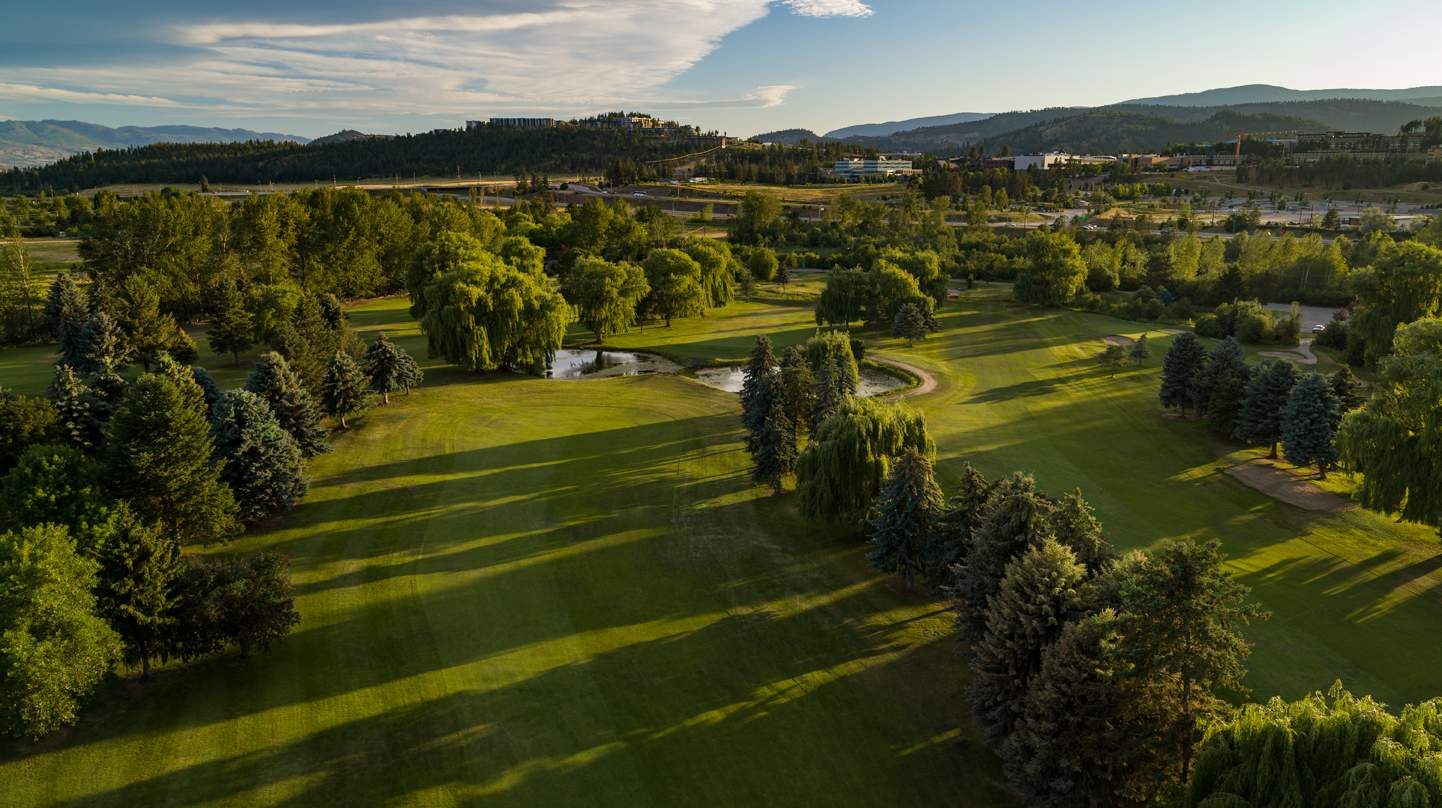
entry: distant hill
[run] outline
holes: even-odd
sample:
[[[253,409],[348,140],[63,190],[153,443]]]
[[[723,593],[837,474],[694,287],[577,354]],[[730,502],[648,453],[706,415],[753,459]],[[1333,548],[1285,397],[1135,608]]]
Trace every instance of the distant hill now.
[[[1434,105],[1442,93],[1442,86],[1424,86],[1405,89],[1346,89],[1296,90],[1284,87],[1262,84],[1254,84],[1196,92],[1131,100],[1121,104],[1202,107],[1233,106],[1245,104],[1309,101],[1324,99],[1362,99],[1376,101],[1410,102],[1417,103],[1425,100],[1427,106]]]
[[[1003,135],[995,143],[1009,147],[1013,152],[1030,153],[1058,150],[1081,154],[1098,153],[1153,152],[1175,143],[1216,143],[1234,137],[1238,131],[1302,131],[1324,129],[1315,120],[1267,114],[1249,115],[1224,109],[1201,121],[1179,121],[1145,113],[1114,108],[1102,108],[1068,118],[1038,124]]]
[[[955,153],[975,144],[1042,122],[1070,117],[1085,112],[1086,108],[1059,107],[1038,110],[1003,113],[978,120],[939,126],[929,126],[878,137],[851,136],[843,141],[861,147],[871,147],[887,151],[909,151],[942,154]]]
[[[825,133],[827,138],[843,139],[851,137],[880,137],[902,131],[914,130],[920,128],[952,125],[977,121],[992,117],[992,113],[979,113],[964,112],[944,115],[914,118],[898,121],[852,125]]]
[[[0,120],[0,169],[43,165],[77,153],[103,148],[111,149],[142,146],[160,143],[228,143],[262,140],[282,142],[307,143],[308,139],[295,135],[247,130],[177,125],[146,127],[130,126],[115,128],[85,122],[52,120],[32,121]]]
[[[832,139],[818,135],[813,131],[808,129],[794,128],[792,129],[779,130],[756,135],[751,139],[764,143],[774,143],[788,145],[796,145],[804,141],[812,143],[816,143]]]
[[[320,137],[310,141],[307,145],[317,146],[383,137],[382,135],[375,135],[363,133],[352,129],[345,129],[332,134]]]

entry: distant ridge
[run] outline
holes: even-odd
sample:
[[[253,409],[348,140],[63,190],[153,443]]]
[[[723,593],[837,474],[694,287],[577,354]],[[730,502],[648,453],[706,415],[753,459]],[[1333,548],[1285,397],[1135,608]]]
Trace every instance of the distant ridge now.
[[[962,112],[944,115],[923,117],[880,123],[871,123],[848,126],[828,132],[824,137],[838,139],[843,139],[851,137],[881,137],[898,132],[928,127],[943,126],[979,121],[992,117],[993,113]]]
[[[813,130],[798,128],[768,132],[756,135],[752,139],[762,143],[770,143],[788,145],[796,145],[804,141],[814,143],[818,143],[833,139],[818,135]]]
[[[351,129],[345,129],[332,134],[317,138],[313,140],[309,141],[308,145],[316,146],[370,139],[384,136],[363,133],[359,131]]]
[[[256,140],[307,143],[308,139],[300,136],[281,133],[183,125],[171,125],[147,127],[129,126],[115,128],[79,121],[46,120],[36,121],[0,120],[0,168],[40,166],[81,152],[104,148],[124,148],[168,142],[181,143],[226,143]]]
[[[1227,106],[1246,104],[1310,101],[1329,99],[1359,99],[1364,100],[1419,103],[1424,106],[1435,106],[1438,99],[1442,97],[1442,86],[1422,86],[1404,89],[1351,89],[1345,88],[1310,90],[1299,90],[1267,84],[1252,84],[1196,92],[1130,100],[1120,103],[1126,105],[1140,105],[1194,107]]]

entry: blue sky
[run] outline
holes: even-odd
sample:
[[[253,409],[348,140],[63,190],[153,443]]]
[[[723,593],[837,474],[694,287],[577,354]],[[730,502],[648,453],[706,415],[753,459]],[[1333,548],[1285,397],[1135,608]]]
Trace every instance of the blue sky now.
[[[409,2],[250,0],[244,4],[170,0],[63,0],[50,3],[26,2],[0,16],[0,117],[78,119],[111,125],[177,123],[235,126],[316,136],[347,127],[376,132],[422,131],[492,114],[568,116],[618,108],[648,111],[740,135],[800,125],[821,132],[847,124],[967,111],[989,112],[1063,105],[1087,105],[1253,82],[1304,88],[1442,85],[1442,4],[1432,0],[1247,0],[1170,3],[932,0],[413,0]]]

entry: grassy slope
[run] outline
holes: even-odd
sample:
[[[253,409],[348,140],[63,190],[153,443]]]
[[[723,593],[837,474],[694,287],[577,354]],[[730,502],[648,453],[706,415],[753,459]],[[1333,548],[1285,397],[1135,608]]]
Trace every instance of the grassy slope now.
[[[369,416],[313,466],[314,492],[278,529],[237,541],[234,550],[277,549],[293,557],[303,624],[271,653],[245,661],[229,657],[163,673],[142,688],[118,686],[67,736],[13,751],[0,769],[9,804],[452,804],[482,797],[495,804],[877,804],[994,804],[1000,799],[995,764],[978,742],[959,744],[963,679],[955,665],[947,615],[939,605],[901,593],[867,567],[861,547],[800,523],[787,500],[762,496],[748,482],[732,397],[676,377],[567,382],[472,377],[433,367],[425,389]],[[374,303],[354,315],[362,329],[404,319],[398,301]]]

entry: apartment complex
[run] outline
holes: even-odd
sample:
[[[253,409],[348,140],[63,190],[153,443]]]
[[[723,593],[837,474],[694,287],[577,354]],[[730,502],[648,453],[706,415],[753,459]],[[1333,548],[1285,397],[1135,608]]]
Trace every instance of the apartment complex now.
[[[858,179],[868,177],[882,177],[911,172],[913,167],[911,159],[890,158],[886,156],[860,157],[843,158],[836,161],[833,170],[836,175],[848,179]]]

